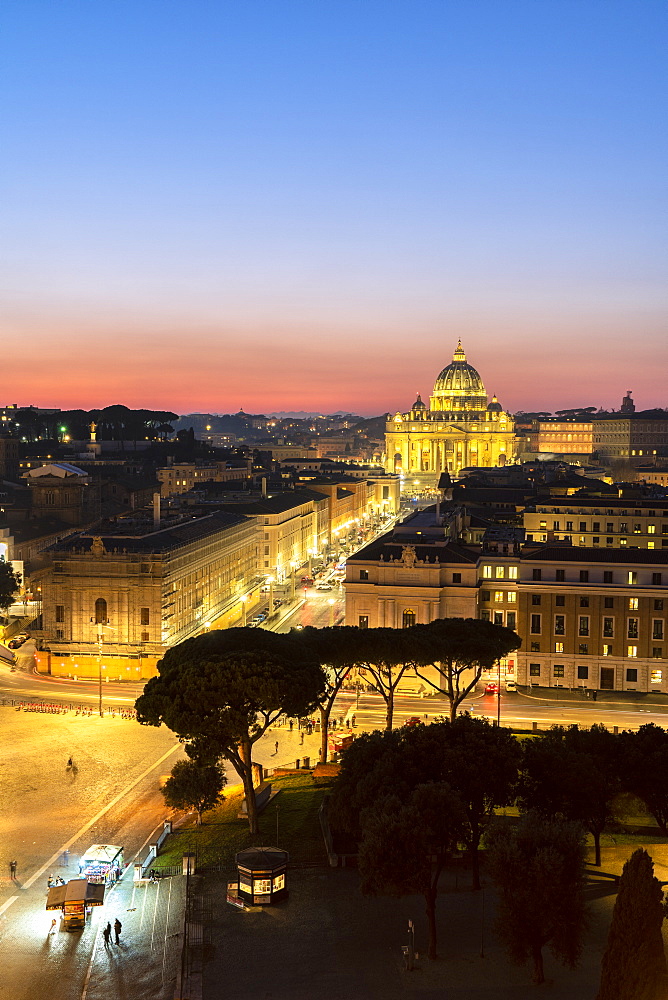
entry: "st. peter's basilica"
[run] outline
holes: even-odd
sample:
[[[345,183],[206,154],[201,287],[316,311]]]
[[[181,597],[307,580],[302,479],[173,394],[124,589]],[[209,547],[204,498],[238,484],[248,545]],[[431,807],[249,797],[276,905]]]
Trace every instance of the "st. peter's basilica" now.
[[[484,467],[501,466],[513,459],[514,441],[514,423],[511,415],[505,412],[494,395],[489,403],[482,379],[477,370],[468,363],[460,341],[454,353],[452,362],[438,374],[428,408],[419,395],[408,412],[397,414],[386,423],[386,470],[407,476],[419,474],[423,485],[435,485],[441,472],[446,471],[456,477],[464,467]]]

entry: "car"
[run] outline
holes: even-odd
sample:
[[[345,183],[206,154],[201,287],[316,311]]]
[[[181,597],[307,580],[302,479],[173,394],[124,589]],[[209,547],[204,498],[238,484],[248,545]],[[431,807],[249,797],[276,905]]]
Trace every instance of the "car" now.
[[[21,647],[30,637],[27,633],[21,633],[16,636],[7,644],[9,649],[16,649]]]
[[[328,583],[321,583],[316,586],[316,590],[319,591],[332,591],[332,586]]]
[[[499,687],[498,683],[494,682],[490,682],[485,685],[484,694],[489,695],[495,695],[499,692]]]
[[[420,724],[423,721],[419,718],[421,717],[413,716],[408,718],[404,725],[408,727],[414,727]]]
[[[273,600],[273,604],[275,609],[283,605],[284,601],[282,600],[284,599],[276,598]]]
[[[311,586],[315,583],[314,582],[313,578],[306,576],[305,576],[301,578],[301,585],[307,587]]]
[[[508,679],[505,683],[505,690],[508,692],[516,692],[517,688],[516,687],[516,683],[514,679]]]

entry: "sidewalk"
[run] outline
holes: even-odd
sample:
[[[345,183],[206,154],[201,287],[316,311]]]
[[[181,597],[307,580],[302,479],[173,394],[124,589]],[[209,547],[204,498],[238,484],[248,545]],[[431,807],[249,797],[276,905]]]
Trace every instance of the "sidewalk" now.
[[[517,693],[534,701],[559,703],[580,704],[590,707],[601,704],[614,705],[630,710],[635,709],[639,711],[654,709],[662,710],[668,713],[668,695],[664,695],[657,692],[626,692],[597,690],[597,696],[595,701],[590,693],[589,698],[582,689],[557,688],[518,686]]]
[[[107,1000],[111,995],[129,1000],[173,1000],[179,967],[180,968],[186,880],[185,875],[159,880],[157,884],[133,883],[133,867],[129,866],[122,880],[106,893],[105,905],[94,912],[92,918],[97,930],[81,1000]],[[112,944],[105,946],[102,932],[108,921],[113,926],[117,917],[123,925],[119,945]]]

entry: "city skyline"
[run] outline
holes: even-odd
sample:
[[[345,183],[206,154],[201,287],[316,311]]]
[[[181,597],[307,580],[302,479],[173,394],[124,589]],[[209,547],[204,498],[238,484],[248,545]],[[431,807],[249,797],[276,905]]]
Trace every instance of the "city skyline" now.
[[[35,0],[4,12],[3,338],[21,359],[8,380],[5,403],[87,408],[115,403],[193,412],[351,411],[365,416],[408,409],[418,390],[425,399],[461,337],[470,362],[509,411],[586,406],[616,408],[629,388],[639,409],[665,405],[666,326],[665,241],[666,80],[663,68],[667,13],[660,3],[483,2],[472,6],[431,2],[315,5],[298,2],[189,6],[177,1],[159,14],[151,4],[72,3],[60,8]]]

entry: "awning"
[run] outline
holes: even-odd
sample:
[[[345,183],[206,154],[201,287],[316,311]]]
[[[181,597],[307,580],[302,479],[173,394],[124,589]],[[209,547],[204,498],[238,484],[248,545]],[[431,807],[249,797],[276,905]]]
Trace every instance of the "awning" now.
[[[87,906],[103,906],[105,886],[101,884],[93,884],[84,879],[75,879],[70,881],[65,885],[53,886],[48,892],[46,906],[46,910],[63,909],[66,903],[83,903]]]

